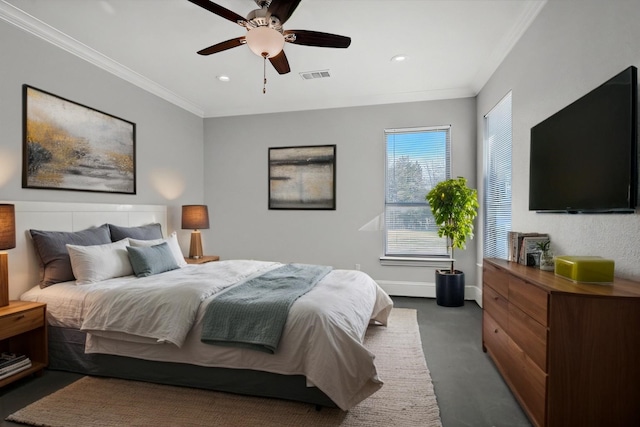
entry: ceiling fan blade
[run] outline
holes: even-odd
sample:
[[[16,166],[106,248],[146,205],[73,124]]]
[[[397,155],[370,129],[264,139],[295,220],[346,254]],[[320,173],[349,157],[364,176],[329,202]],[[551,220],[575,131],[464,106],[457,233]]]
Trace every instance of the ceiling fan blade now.
[[[291,16],[297,7],[301,0],[273,0],[268,8],[268,12],[272,15],[277,17],[280,21],[280,24],[284,24]]]
[[[301,30],[284,30],[284,35],[294,34],[296,39],[289,43],[303,45],[320,47],[339,48],[348,48],[351,42],[351,38],[349,37],[338,35],[313,31]]]
[[[290,67],[286,55],[283,49],[279,54],[272,58],[268,59],[279,74],[285,74],[290,72]]]
[[[187,0],[217,15],[230,21],[238,24],[244,26],[246,19],[236,13],[214,3],[208,0]]]
[[[240,38],[231,39],[211,46],[207,48],[201,50],[196,53],[203,55],[209,55],[240,46],[245,43],[245,37],[238,37]]]

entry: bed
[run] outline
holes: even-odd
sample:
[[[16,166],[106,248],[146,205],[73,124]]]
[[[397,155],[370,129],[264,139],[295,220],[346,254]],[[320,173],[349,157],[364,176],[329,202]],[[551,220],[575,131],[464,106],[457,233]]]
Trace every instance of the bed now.
[[[134,274],[98,274],[88,267],[90,280],[86,281],[80,268],[73,279],[42,286],[42,274],[38,275],[41,284],[29,287],[20,293],[20,299],[47,303],[49,330],[49,368],[94,375],[132,379],[300,401],[347,410],[377,391],[383,384],[377,373],[373,355],[361,344],[366,330],[371,324],[385,325],[392,306],[391,298],[364,272],[329,268],[310,288],[292,303],[277,348],[273,353],[244,347],[211,344],[202,340],[203,323],[208,319],[207,308],[212,307],[226,294],[290,265],[277,262],[249,260],[227,260],[199,265],[184,265],[139,277]],[[188,316],[177,332],[172,330],[164,335],[155,334],[178,322],[158,308],[165,306],[156,299],[166,293],[173,300],[184,301],[177,311]],[[135,235],[128,240],[147,248],[162,248],[166,255],[174,249],[178,238],[174,235],[154,239],[142,238],[147,236]],[[80,251],[83,259],[113,259],[104,252],[91,253],[102,245],[110,250],[123,239],[107,244],[71,245],[69,252],[74,257],[73,249]],[[141,319],[152,319],[152,332],[131,329],[131,325],[113,321],[118,327],[102,328],[106,320],[123,319],[127,313],[142,314],[133,323],[136,328]],[[127,234],[150,222],[148,216],[137,213],[118,227]],[[24,243],[33,245],[38,259],[37,237],[30,243],[28,233]],[[101,223],[105,215],[96,215],[95,224]],[[155,241],[153,245],[143,245],[142,241]],[[166,325],[158,325],[163,318]],[[144,299],[150,295],[153,302]]]

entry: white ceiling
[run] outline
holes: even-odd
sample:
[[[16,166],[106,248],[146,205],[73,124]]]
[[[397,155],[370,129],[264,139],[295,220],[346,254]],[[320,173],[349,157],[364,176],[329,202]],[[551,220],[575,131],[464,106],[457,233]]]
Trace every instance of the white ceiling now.
[[[243,46],[208,56],[197,55],[197,51],[221,41],[243,36],[245,29],[185,0],[0,0],[0,17],[172,102],[202,117],[211,117],[391,103],[475,96],[544,5],[545,0],[303,0],[285,25],[284,29],[303,29],[351,36],[351,46],[346,49],[323,48],[286,44],[285,49],[291,68],[291,73],[280,75],[267,63],[267,94],[262,94],[263,60]],[[216,3],[243,16],[257,7],[253,0],[217,0]],[[329,69],[331,78],[303,80],[299,72]],[[410,59],[398,63],[390,60],[396,54],[405,54]],[[227,75],[232,80],[226,84],[216,79],[220,75]]]

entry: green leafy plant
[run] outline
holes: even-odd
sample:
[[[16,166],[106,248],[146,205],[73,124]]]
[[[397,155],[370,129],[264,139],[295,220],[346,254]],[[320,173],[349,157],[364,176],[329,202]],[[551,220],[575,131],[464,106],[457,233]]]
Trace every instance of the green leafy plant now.
[[[555,266],[554,258],[552,253],[550,244],[551,244],[550,240],[546,240],[541,242],[536,242],[536,247],[540,252],[540,262],[539,266],[541,270],[554,270]]]
[[[550,251],[550,240],[545,240],[547,241],[537,242],[535,244],[536,247],[541,253],[546,254]]]
[[[425,198],[430,205],[433,216],[438,227],[438,237],[447,237],[447,244],[451,251],[451,258],[455,248],[466,249],[466,240],[473,237],[473,221],[477,215],[479,206],[477,198],[477,190],[469,188],[464,177],[458,177],[439,182],[429,192]],[[450,273],[455,274],[454,263],[452,258]]]

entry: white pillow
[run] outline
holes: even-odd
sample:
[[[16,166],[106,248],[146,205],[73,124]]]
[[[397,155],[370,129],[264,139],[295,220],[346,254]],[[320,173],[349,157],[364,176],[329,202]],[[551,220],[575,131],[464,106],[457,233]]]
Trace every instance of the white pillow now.
[[[145,240],[141,240],[129,238],[129,242],[131,246],[135,247],[139,247],[154,246],[166,242],[171,250],[177,263],[179,267],[183,267],[188,265],[185,260],[177,239],[177,233],[174,231],[168,238],[164,239]]]
[[[84,246],[67,244],[66,246],[69,253],[72,270],[76,280],[76,284],[82,285],[112,278],[124,276],[133,275],[133,271],[126,248],[128,245],[128,239],[124,239],[117,242],[107,244]]]

